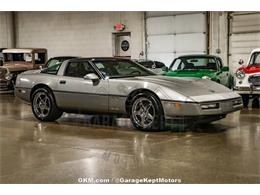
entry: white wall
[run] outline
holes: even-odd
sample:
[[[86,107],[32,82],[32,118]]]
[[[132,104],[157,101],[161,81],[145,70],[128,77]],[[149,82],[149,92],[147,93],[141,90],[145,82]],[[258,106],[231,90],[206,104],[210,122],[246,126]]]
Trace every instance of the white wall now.
[[[0,48],[14,47],[13,46],[14,41],[13,38],[13,30],[12,13],[10,12],[0,12]]]
[[[228,13],[226,12],[210,12],[209,31],[209,53],[215,55],[217,55],[221,57],[224,63],[224,65],[228,65]]]
[[[138,58],[141,51],[145,51],[145,43],[144,32],[145,28],[144,21],[144,12],[16,12],[15,23],[16,44],[14,44],[13,30],[12,13],[10,12],[0,12],[0,47],[43,47],[48,49],[49,57],[53,56],[62,55],[93,56],[112,56],[113,54],[112,32],[114,32],[113,24],[120,22],[126,25],[126,32],[131,32],[132,43],[131,52],[132,58]],[[218,54],[224,61],[228,66],[228,16],[227,12],[210,12],[209,50],[210,54]],[[160,12],[155,12],[155,14],[163,14]],[[168,14],[168,12],[163,12],[164,14]]]
[[[207,54],[207,17],[206,13],[200,12],[190,12],[186,13],[180,12],[146,12],[147,48],[147,58],[152,60],[156,60],[160,61],[164,63],[168,66],[172,63],[173,59],[181,55],[194,54]]]
[[[230,53],[229,64],[232,69],[233,72],[237,72],[235,71],[240,67],[239,62],[240,59],[243,59],[246,65],[251,53],[253,49],[258,48],[260,47],[260,13],[258,12],[234,12],[230,14],[230,29],[229,44],[230,48],[229,53]]]
[[[112,32],[114,32],[114,25],[119,22],[120,22],[126,25],[125,32],[131,32],[131,54],[132,58],[138,58],[141,51],[144,51],[144,16],[143,12],[16,12],[16,47],[40,47],[47,48],[48,50],[49,57],[61,55],[92,56],[112,56],[113,54]]]

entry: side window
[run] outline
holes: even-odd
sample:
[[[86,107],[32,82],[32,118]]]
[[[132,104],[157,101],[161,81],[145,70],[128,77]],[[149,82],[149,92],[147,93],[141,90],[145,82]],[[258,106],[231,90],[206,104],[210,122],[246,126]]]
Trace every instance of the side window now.
[[[255,56],[254,64],[260,64],[260,53],[256,53]]]
[[[249,65],[260,64],[260,53],[258,52],[256,52],[252,54],[251,57],[249,64]]]
[[[95,71],[92,67],[88,62],[70,62],[67,66],[64,76],[75,77],[82,78],[86,75],[90,73],[95,73]]]
[[[157,68],[162,68],[166,65],[160,62],[156,61],[155,61],[156,67]]]
[[[181,63],[182,64],[183,64],[181,59],[177,58],[179,59],[174,60],[172,65],[171,66],[171,70],[175,71],[174,70],[182,69]]]
[[[35,60],[35,64],[44,64],[45,63],[45,59],[46,53],[36,53],[34,54]]]
[[[224,67],[223,66],[223,63],[221,59],[219,57],[218,59],[218,63],[220,68]]]
[[[25,59],[21,61],[23,61],[31,63],[32,61],[32,54],[30,53],[24,53],[23,55],[23,59]]]

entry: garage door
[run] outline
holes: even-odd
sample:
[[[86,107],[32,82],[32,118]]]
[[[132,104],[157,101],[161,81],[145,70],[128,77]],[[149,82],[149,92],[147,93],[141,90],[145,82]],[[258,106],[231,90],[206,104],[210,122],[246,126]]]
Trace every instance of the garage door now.
[[[146,12],[146,18],[147,54],[147,58],[153,60],[158,60],[164,62],[167,66],[172,62],[174,58],[180,55],[189,54],[199,53],[200,54],[207,53],[207,17],[206,13],[193,13],[159,12]]]
[[[230,14],[230,34],[229,41],[230,45],[229,60],[229,65],[234,73],[239,66],[238,63],[239,59],[243,59],[246,62],[248,59],[251,51],[255,48],[260,47],[260,13],[254,12],[235,12]]]

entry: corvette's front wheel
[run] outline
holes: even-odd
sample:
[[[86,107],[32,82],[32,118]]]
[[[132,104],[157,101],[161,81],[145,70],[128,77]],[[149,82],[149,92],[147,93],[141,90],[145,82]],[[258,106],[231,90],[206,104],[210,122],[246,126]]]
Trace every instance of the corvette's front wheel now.
[[[130,117],[133,124],[137,129],[145,131],[150,131],[163,130],[164,128],[164,123],[165,125],[163,110],[159,101],[155,96],[155,95],[147,93],[143,93],[145,94],[140,94],[134,98],[132,102],[132,106],[130,110]]]
[[[33,113],[38,120],[45,121],[54,121],[58,119],[62,115],[62,111],[59,110],[56,105],[54,98],[52,94],[48,89],[44,88],[40,88],[35,91],[32,96],[32,109]]]

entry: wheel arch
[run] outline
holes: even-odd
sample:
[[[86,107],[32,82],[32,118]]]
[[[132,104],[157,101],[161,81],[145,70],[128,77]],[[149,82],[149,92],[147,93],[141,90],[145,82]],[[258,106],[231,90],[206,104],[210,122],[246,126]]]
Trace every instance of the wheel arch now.
[[[48,90],[49,90],[49,91],[52,95],[54,98],[55,100],[55,97],[52,90],[51,89],[48,85],[44,84],[37,84],[31,89],[30,96],[30,100],[32,100],[32,97],[34,93],[37,89],[44,88]]]
[[[134,98],[139,94],[146,93],[150,93],[154,95],[159,103],[162,110],[163,115],[164,114],[164,110],[160,99],[158,95],[154,92],[148,89],[140,88],[141,89],[137,89],[133,91],[128,95],[126,100],[125,103],[125,109],[127,113],[128,114],[129,114],[131,106],[131,103]]]

